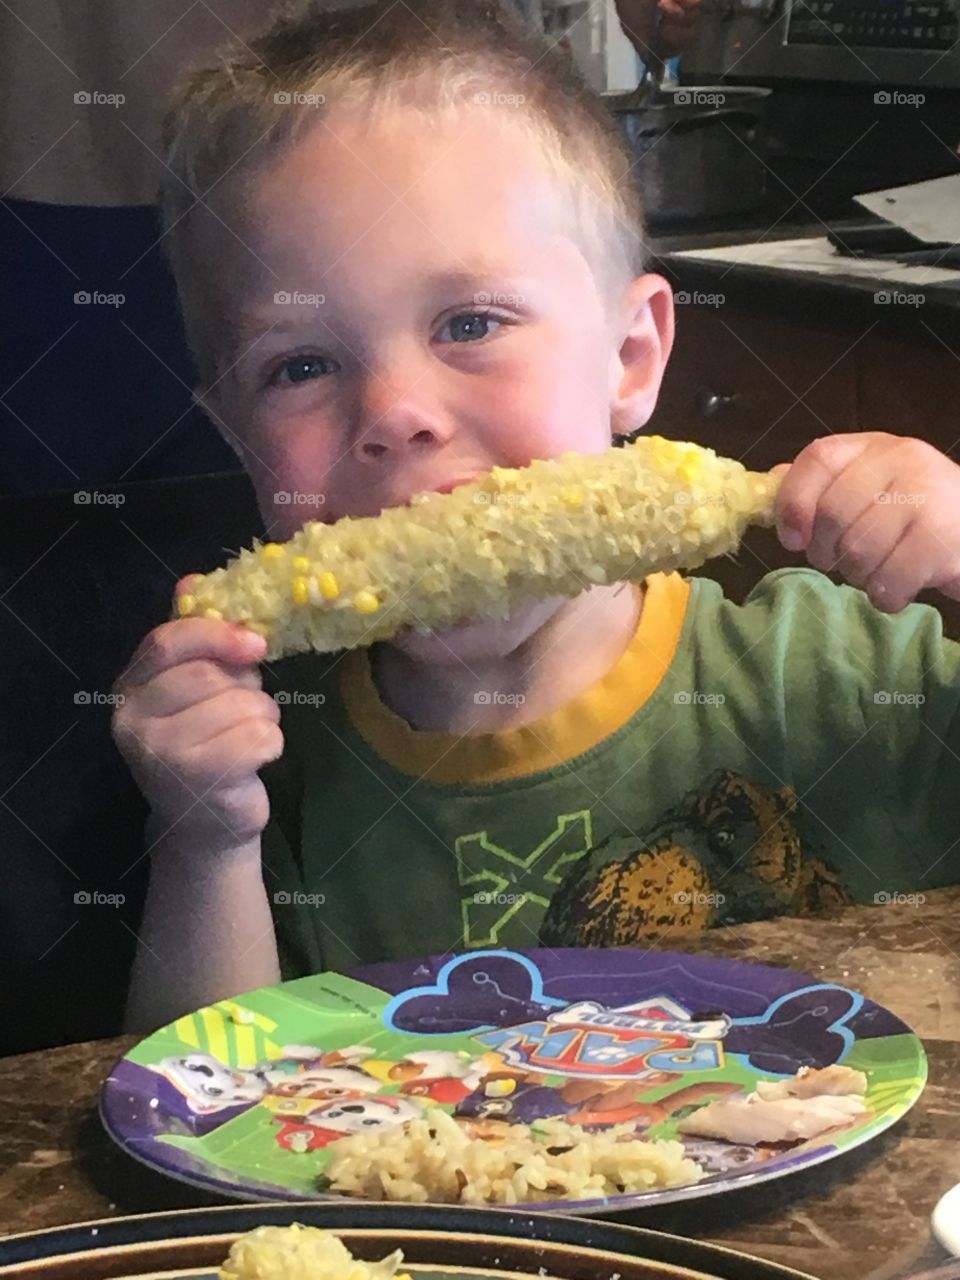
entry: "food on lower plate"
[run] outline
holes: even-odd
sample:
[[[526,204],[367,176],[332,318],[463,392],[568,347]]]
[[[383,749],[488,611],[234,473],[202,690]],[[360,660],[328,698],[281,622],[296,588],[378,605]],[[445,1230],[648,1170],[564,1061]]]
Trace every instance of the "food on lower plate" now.
[[[378,1262],[366,1263],[355,1259],[339,1238],[329,1231],[293,1223],[288,1227],[262,1226],[240,1237],[231,1247],[228,1257],[218,1272],[219,1280],[411,1280],[408,1274],[397,1274],[404,1257],[399,1249]]]
[[[697,1163],[685,1156],[681,1142],[636,1138],[634,1124],[617,1125],[598,1133],[561,1121],[545,1121],[534,1126],[487,1121],[481,1126],[459,1123],[437,1107],[430,1115],[378,1135],[352,1135],[336,1142],[322,1182],[326,1190],[372,1200],[472,1204],[514,1204],[567,1199],[579,1201],[696,1183],[703,1175]]]
[[[442,628],[470,618],[503,618],[522,606],[550,597],[573,597],[593,584],[641,580],[651,572],[696,568],[710,558],[736,549],[749,523],[770,524],[779,479],[690,443],[647,437],[595,456],[570,453],[518,469],[494,468],[487,476],[449,492],[417,495],[409,506],[387,508],[379,516],[307,523],[288,543],[257,545],[201,579],[178,601],[179,616],[207,616],[239,622],[268,638],[268,659],[312,650],[322,652],[369,645],[407,628]]]
[[[754,1092],[743,1097],[723,1098],[710,1103],[682,1120],[677,1128],[683,1134],[751,1145],[808,1140],[838,1126],[843,1126],[865,1114],[867,1109],[863,1101],[868,1080],[863,1072],[838,1065],[818,1070],[803,1068],[791,1079],[759,1082]]]

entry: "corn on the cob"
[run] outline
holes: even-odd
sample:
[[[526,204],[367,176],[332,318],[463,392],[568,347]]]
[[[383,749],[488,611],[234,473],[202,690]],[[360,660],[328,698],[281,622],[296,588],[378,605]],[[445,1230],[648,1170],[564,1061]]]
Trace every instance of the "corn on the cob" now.
[[[698,446],[653,436],[597,455],[566,454],[519,469],[494,468],[486,477],[445,494],[418,494],[408,506],[387,509],[376,517],[344,518],[332,524],[309,522],[286,543],[258,545],[203,578],[179,602],[178,615],[219,617],[244,624],[268,638],[268,659],[311,650],[322,652],[366,645],[390,637],[403,627],[444,627],[466,618],[503,618],[520,606],[552,596],[574,596],[593,584],[642,579],[651,572],[697,567],[710,557],[735,549],[748,523],[771,523],[778,480]]]

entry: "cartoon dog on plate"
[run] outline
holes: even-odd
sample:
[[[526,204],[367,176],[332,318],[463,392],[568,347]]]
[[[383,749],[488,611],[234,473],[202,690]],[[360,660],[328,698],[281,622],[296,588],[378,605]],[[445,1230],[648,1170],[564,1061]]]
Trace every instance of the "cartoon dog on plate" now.
[[[285,1149],[297,1152],[304,1152],[324,1148],[343,1137],[351,1134],[382,1131],[420,1117],[423,1113],[422,1105],[414,1100],[399,1096],[370,1097],[356,1095],[347,1099],[329,1102],[312,1110],[301,1120],[293,1120],[279,1114],[273,1118],[283,1126],[276,1135],[277,1142]]]

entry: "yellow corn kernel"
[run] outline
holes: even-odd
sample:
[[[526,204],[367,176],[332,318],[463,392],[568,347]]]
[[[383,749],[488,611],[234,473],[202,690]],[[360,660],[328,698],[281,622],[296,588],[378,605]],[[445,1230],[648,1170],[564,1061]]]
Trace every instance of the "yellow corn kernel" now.
[[[184,594],[178,597],[177,608],[180,617],[185,617],[191,615],[195,610],[197,603],[197,599],[195,595],[189,594]]]
[[[380,607],[380,602],[377,596],[373,592],[366,590],[362,590],[355,595],[353,599],[353,607],[358,612],[368,614],[376,612]]]
[[[304,575],[308,574],[310,567],[310,562],[308,558],[304,556],[295,556],[292,561],[292,566],[296,574]]]
[[[282,558],[286,554],[286,550],[281,544],[275,543],[266,543],[260,549],[260,553],[263,559],[270,560]]]
[[[291,581],[290,587],[291,597],[296,605],[306,605],[309,601],[309,585],[306,577],[301,575],[294,577]]]
[[[334,573],[327,571],[319,574],[318,579],[318,584],[322,595],[327,599],[336,599],[340,593],[340,589],[338,581]]]
[[[222,612],[218,609],[211,607],[206,607],[203,612],[204,617],[222,621],[223,616]]]
[[[690,449],[684,453],[677,470],[679,475],[687,482],[691,483],[700,477],[702,473],[702,458]]]
[[[583,500],[581,491],[574,489],[568,489],[561,492],[560,497],[562,502],[570,506],[581,506]]]

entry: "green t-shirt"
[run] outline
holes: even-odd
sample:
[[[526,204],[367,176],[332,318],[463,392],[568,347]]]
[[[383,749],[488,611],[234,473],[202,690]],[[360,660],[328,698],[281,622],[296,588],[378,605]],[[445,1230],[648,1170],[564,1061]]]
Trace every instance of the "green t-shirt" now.
[[[505,733],[463,737],[415,731],[381,702],[371,675],[368,651],[294,658],[275,664],[265,685],[282,703],[285,756],[263,771],[273,810],[263,841],[264,876],[277,928],[284,977],[387,959],[477,948],[579,945],[671,945],[703,927],[782,914],[818,913],[849,900],[879,900],[960,880],[960,645],[944,638],[939,612],[918,604],[893,617],[876,611],[863,593],[807,569],[785,569],[766,575],[741,606],[729,601],[711,579],[652,575],[637,633],[624,655],[601,681],[550,716]]]

